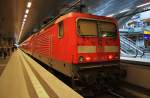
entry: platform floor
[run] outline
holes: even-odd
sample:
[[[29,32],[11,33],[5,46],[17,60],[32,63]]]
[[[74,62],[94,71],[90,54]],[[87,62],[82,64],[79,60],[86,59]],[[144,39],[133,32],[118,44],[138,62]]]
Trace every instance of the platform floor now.
[[[5,67],[8,62],[10,57],[5,58],[7,59],[0,58],[0,75],[1,75]]]
[[[121,57],[121,60],[123,60],[136,61],[141,62],[150,63],[150,58],[146,58],[136,57],[137,58],[131,57]]]
[[[37,63],[30,57],[20,50],[19,49],[13,53],[8,62],[7,65],[4,70],[0,77],[0,98],[83,98],[82,96],[77,93],[49,72],[42,67]],[[2,65],[0,66],[6,66],[4,65],[6,64]]]

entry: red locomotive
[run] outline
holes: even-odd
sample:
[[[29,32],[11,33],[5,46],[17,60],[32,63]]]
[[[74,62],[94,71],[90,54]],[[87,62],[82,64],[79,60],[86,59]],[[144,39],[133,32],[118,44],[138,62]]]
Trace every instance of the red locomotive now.
[[[107,82],[107,84],[116,83],[112,80],[116,80],[120,79],[120,70],[119,66],[120,54],[120,45],[119,34],[116,20],[112,18],[103,16],[99,16],[88,14],[76,12],[71,12],[67,14],[62,16],[61,16],[51,23],[35,34],[34,34],[21,44],[20,47],[22,50],[48,65],[52,68],[59,72],[60,72],[76,81],[84,81],[82,82],[88,85],[93,86],[94,86],[96,82],[98,85],[104,86],[103,82],[99,82],[102,81]]]

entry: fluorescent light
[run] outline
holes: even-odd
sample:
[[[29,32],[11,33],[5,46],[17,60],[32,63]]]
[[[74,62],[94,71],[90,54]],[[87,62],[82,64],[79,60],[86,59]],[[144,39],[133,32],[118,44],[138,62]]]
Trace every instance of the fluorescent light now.
[[[23,30],[24,24],[22,24],[21,29],[22,30]]]
[[[23,19],[24,23],[26,20],[27,19]]]
[[[115,15],[113,14],[109,14],[111,15],[107,15],[107,17],[113,17]]]
[[[21,24],[24,25],[26,23],[24,22]]]
[[[25,13],[24,18],[27,18],[27,14],[26,15]]]
[[[123,13],[129,11],[131,9],[125,9],[121,11],[118,13]]]
[[[26,9],[25,13],[28,14],[29,13],[29,9]]]
[[[33,3],[29,2],[27,4],[27,8],[30,8],[32,4]]]
[[[24,27],[26,21],[27,15],[29,12],[29,8],[31,7],[32,3],[33,2],[28,2],[27,5],[27,9],[26,9],[23,21],[21,27],[18,40],[19,41],[23,31]]]
[[[137,6],[137,8],[145,6],[150,4],[150,2],[148,2]]]

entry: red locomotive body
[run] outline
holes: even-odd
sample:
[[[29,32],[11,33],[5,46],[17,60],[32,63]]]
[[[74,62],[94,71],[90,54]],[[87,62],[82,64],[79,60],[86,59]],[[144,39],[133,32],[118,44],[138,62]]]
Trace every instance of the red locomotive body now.
[[[30,54],[33,52],[31,51],[32,47],[32,41],[33,35],[31,36],[26,40],[22,43],[20,45],[21,49],[25,52],[29,54]]]
[[[80,70],[84,70],[84,72],[87,71],[86,76],[88,73],[89,77],[96,77],[94,78],[100,77],[96,75],[100,73],[100,72],[113,74],[114,70],[118,70],[119,66],[118,64],[120,57],[120,45],[119,34],[116,20],[112,18],[103,16],[99,16],[88,14],[79,13],[75,12],[71,12],[58,18],[52,23],[48,25],[39,32],[33,35],[24,42],[22,43],[21,48],[34,57],[45,63],[51,67],[52,68],[68,76],[74,78],[81,78],[80,75],[83,72]]]

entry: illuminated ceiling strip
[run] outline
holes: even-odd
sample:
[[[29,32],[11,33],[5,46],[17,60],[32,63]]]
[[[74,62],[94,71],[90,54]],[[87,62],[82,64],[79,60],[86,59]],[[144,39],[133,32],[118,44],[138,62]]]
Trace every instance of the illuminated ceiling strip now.
[[[129,11],[131,9],[125,9],[121,11],[118,13],[123,13]]]
[[[137,6],[137,8],[145,6],[150,4],[150,2],[148,2]]]
[[[33,3],[29,2],[27,4],[27,8],[30,8],[32,4]]]
[[[24,23],[26,20],[26,18],[24,18],[23,21]]]
[[[113,17],[115,15],[113,14],[109,14],[111,15],[107,15],[107,17]]]
[[[28,14],[29,13],[29,9],[26,9],[25,13]]]
[[[18,43],[20,39],[23,31],[24,27],[26,21],[27,15],[29,12],[29,8],[31,7],[32,3],[30,2],[27,3],[27,8],[25,12],[24,18],[22,23],[19,35],[18,41]]]
[[[27,18],[27,14],[26,15],[25,13],[24,18]]]

